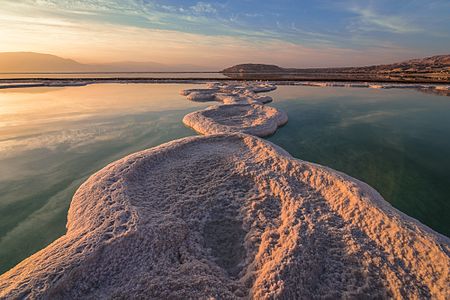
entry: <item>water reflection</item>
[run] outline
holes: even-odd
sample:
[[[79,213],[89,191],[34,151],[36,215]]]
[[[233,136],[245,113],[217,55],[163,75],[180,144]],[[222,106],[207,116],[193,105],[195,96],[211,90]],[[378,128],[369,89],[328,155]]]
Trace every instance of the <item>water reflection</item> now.
[[[190,102],[178,94],[179,89],[200,87],[195,85],[165,84],[99,84],[82,87],[0,90],[0,273],[8,269],[24,258],[45,246],[64,233],[68,206],[75,190],[88,176],[108,163],[130,153],[195,133],[183,126],[181,120],[186,113],[208,105]],[[450,212],[450,139],[450,102],[448,97],[429,95],[410,90],[381,90],[362,88],[328,88],[280,86],[273,94],[275,100],[271,105],[286,109],[290,121],[269,139],[287,150],[296,157],[326,165],[345,172],[372,185],[389,201],[398,208],[443,233],[450,235],[450,223],[447,218]]]
[[[68,206],[75,190],[88,176],[108,163],[127,154],[195,133],[182,125],[181,120],[186,113],[204,106],[204,104],[193,103],[178,95],[179,89],[188,87],[183,85],[124,85],[110,84],[57,89],[36,89],[32,88],[0,91],[0,170],[0,272],[3,272],[18,262],[46,245],[64,233]]]
[[[438,231],[450,236],[450,222],[448,218],[450,211],[450,139],[450,102],[448,97],[423,94],[416,91],[395,89],[383,90],[349,88],[281,87],[274,93],[277,100],[273,105],[285,109],[289,114],[289,122],[269,139],[286,149],[294,156],[334,168],[366,182],[377,189],[384,197],[396,207]]]

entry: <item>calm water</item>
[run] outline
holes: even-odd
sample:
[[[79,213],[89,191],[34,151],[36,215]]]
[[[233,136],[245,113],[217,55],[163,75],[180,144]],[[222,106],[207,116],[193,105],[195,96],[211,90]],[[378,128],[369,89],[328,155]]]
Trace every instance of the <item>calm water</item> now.
[[[450,97],[425,94],[416,91],[396,89],[386,90],[348,88],[282,87],[274,93],[277,100],[273,105],[288,111],[289,123],[268,139],[288,150],[293,156],[334,168],[368,183],[380,192],[385,199],[404,212],[442,233],[450,237]]]
[[[35,88],[0,90],[0,274],[18,262],[46,245],[65,232],[66,216],[71,197],[76,189],[88,176],[108,163],[130,153],[185,136],[193,135],[192,131],[184,127],[180,120],[186,113],[196,110],[206,105],[190,102],[177,93],[187,85],[127,85],[109,84],[66,88]]]
[[[194,133],[181,124],[183,115],[207,105],[189,102],[177,92],[188,85],[129,85],[107,84],[64,88],[35,88],[0,90],[0,273],[46,245],[64,233],[68,206],[75,190],[88,176],[108,163],[130,153]],[[450,223],[445,217],[449,215],[450,191],[450,127],[450,98],[419,93],[415,91],[303,87],[281,87],[273,94],[277,100],[272,105],[285,109],[289,115],[289,123],[269,139],[283,147],[297,157],[333,167],[371,184],[389,201],[402,210],[441,232],[450,235]]]
[[[163,73],[155,72],[116,72],[114,73],[0,73],[0,79],[25,78],[147,78],[151,79],[172,78],[199,78],[197,79],[206,78],[227,78],[226,76],[220,73],[214,72],[193,72],[191,73],[187,72],[179,73],[161,72]]]

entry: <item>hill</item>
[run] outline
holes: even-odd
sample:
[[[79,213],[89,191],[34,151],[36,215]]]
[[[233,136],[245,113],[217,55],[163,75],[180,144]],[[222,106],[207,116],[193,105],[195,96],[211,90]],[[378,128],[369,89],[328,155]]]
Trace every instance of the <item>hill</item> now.
[[[450,55],[440,55],[419,59],[415,59],[393,64],[377,65],[361,67],[320,68],[306,68],[302,69],[294,68],[283,68],[275,65],[259,64],[240,64],[220,71],[223,73],[270,73],[274,74],[279,73],[388,73],[403,72],[412,73],[435,72],[450,72]]]
[[[273,73],[283,73],[289,70],[275,65],[259,64],[253,64],[249,63],[247,64],[241,64],[230,67],[221,71],[223,73]]]
[[[203,71],[209,69],[204,67],[186,64],[172,65],[167,65],[154,62],[140,62],[132,61],[114,62],[102,64],[83,64],[71,59],[63,58],[55,55],[29,52],[4,52],[0,54],[0,73],[43,73],[52,72],[56,73],[61,72],[182,72]]]
[[[241,64],[222,70],[221,73],[233,79],[276,80],[315,80],[338,81],[370,81],[422,83],[450,83],[450,55],[439,55],[420,59],[414,59],[398,63],[358,67],[315,68],[285,68],[274,65],[260,64]]]
[[[89,66],[77,62],[71,59],[62,58],[54,55],[29,52],[5,52],[0,54],[0,72],[51,72],[80,72],[89,70]]]

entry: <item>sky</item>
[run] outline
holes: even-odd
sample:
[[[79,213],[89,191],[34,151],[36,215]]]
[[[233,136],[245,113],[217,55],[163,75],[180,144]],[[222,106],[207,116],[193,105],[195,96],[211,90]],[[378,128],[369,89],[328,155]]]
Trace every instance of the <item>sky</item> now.
[[[177,64],[186,64],[218,69],[240,63],[269,63],[287,67],[355,66],[394,62],[412,58],[450,53],[450,0],[378,0],[374,1],[340,0],[329,1],[275,0],[182,1],[120,0],[0,0],[0,52],[27,51],[52,54],[86,63],[105,63],[119,61],[149,61],[172,65]]]

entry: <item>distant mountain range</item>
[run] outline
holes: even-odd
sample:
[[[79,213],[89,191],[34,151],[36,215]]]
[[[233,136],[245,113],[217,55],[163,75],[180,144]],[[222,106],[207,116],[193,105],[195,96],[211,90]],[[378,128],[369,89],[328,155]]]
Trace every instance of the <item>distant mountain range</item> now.
[[[62,58],[54,55],[30,52],[4,52],[0,54],[0,73],[24,73],[41,72],[45,73],[60,72],[171,72],[208,71],[207,67],[198,66],[186,64],[172,65],[168,65],[152,62],[116,62],[104,64],[83,64],[71,59]]]
[[[240,64],[223,70],[220,72],[227,74],[237,73],[250,74],[254,73],[259,74],[265,73],[272,74],[294,74],[299,73],[303,74],[312,73],[338,73],[343,74],[347,73],[356,74],[360,73],[371,74],[407,73],[442,73],[446,74],[450,73],[450,55],[439,55],[420,59],[414,59],[398,63],[390,64],[359,67],[320,68],[307,68],[303,69],[291,68],[285,68],[274,65],[260,64]]]
[[[347,80],[386,80],[429,81],[450,82],[450,55],[440,55],[419,59],[414,59],[398,63],[360,67],[316,68],[285,68],[274,65],[264,64],[240,64],[220,71],[232,79],[294,79],[299,80],[306,79]],[[0,56],[0,73],[41,73],[84,72],[177,72],[214,71],[209,67],[205,67],[185,64],[171,65],[166,65],[154,62],[142,62],[128,61],[103,64],[83,64],[71,59],[62,58],[54,55],[29,52],[2,52]]]

